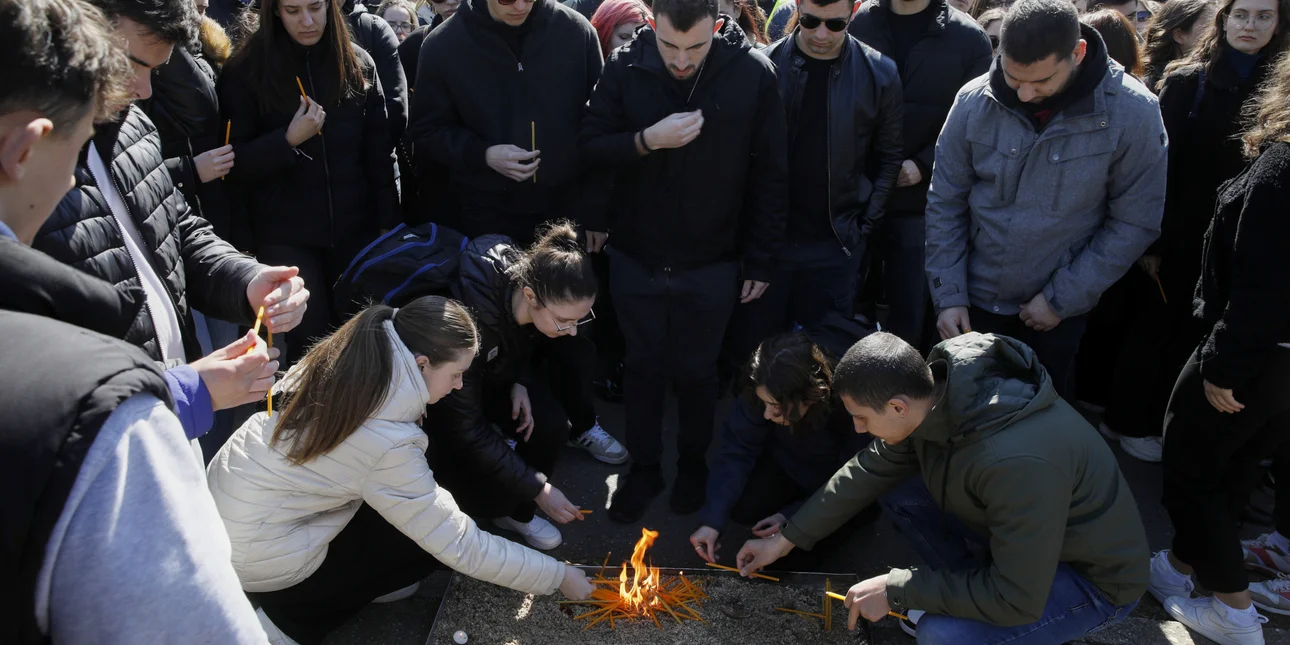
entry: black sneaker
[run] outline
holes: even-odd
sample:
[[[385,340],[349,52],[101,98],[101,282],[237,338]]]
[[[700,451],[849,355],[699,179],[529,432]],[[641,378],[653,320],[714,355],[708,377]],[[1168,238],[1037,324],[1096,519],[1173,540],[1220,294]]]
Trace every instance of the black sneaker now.
[[[650,501],[665,489],[665,482],[659,468],[641,468],[633,467],[626,476],[624,481],[614,494],[607,514],[612,521],[627,524],[638,522],[643,517]]]
[[[703,506],[706,500],[706,489],[707,473],[688,473],[683,470],[678,472],[669,500],[672,511],[679,515],[688,515],[699,511]]]

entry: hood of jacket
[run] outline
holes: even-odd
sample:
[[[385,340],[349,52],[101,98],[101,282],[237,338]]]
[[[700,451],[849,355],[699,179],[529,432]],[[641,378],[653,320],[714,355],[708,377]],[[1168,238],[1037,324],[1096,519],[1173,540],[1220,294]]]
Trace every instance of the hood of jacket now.
[[[753,45],[735,19],[725,15],[720,15],[719,19],[724,21],[721,28],[714,36],[714,42],[698,74],[714,75],[739,53],[752,49]],[[671,77],[658,51],[657,36],[653,28],[646,26],[638,31],[635,40],[629,43],[618,51],[624,56],[634,56],[633,64]]]
[[[486,235],[472,240],[463,252],[458,271],[459,279],[453,290],[455,296],[471,309],[480,324],[495,330],[513,326],[514,316],[511,300],[511,285],[506,273],[509,267],[518,260],[518,252],[510,239],[500,235]]]
[[[426,406],[430,404],[430,395],[414,356],[397,334],[392,319],[383,322],[383,328],[389,340],[393,359],[391,380],[386,398],[372,416],[372,418],[399,423],[415,422],[423,416]]]
[[[1001,65],[1002,51],[996,56],[990,72],[990,87],[996,100],[1008,107],[1033,117],[1036,113],[1047,110],[1057,114],[1091,96],[1106,76],[1112,63],[1099,32],[1091,27],[1081,24],[1080,36],[1087,44],[1085,56],[1069,85],[1060,92],[1039,103],[1024,103],[1015,90],[1008,86]]]
[[[1051,380],[1032,349],[1020,341],[1008,337],[989,334],[968,333],[937,345],[929,355],[940,398],[924,421],[910,437],[939,444],[965,444],[986,438],[1054,404],[1059,399]]]

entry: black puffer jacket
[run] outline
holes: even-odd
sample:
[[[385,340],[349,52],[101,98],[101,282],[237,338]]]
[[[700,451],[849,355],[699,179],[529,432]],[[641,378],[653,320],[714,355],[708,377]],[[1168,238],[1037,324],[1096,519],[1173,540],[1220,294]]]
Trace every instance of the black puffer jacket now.
[[[180,189],[190,207],[212,224],[218,235],[230,236],[230,209],[224,190],[224,181],[202,183],[193,159],[197,155],[224,145],[225,126],[221,120],[215,84],[216,74],[200,52],[194,54],[184,47],[176,47],[169,61],[155,70],[152,77],[153,94],[149,100],[138,103],[157,128],[162,144],[162,151],[176,187]]]
[[[384,105],[371,58],[362,49],[356,48],[369,88],[358,95],[324,107],[327,116],[322,132],[293,149],[285,138],[295,110],[263,111],[246,68],[251,61],[234,59],[226,68],[218,86],[224,118],[232,121],[232,139],[238,159],[228,177],[229,189],[238,192],[248,206],[243,221],[235,220],[234,227],[248,229],[255,245],[279,244],[326,249],[401,223],[394,180],[394,158]],[[335,70],[322,64],[318,54],[293,46],[292,76],[298,76],[310,97],[338,93],[321,91],[325,84],[337,84]]]
[[[843,248],[855,246],[880,225],[888,197],[893,189],[904,158],[901,134],[903,111],[900,79],[894,62],[849,36],[839,58],[831,67],[828,89],[828,134],[830,209],[833,230]],[[799,119],[797,115],[808,79],[802,72],[803,59],[795,51],[794,38],[790,36],[771,46],[766,54],[778,69],[780,93],[784,100],[789,128],[788,142],[794,141]]]
[[[409,98],[410,102],[414,90],[421,48],[427,35],[445,21],[440,15],[435,15],[434,19],[427,25],[421,26],[408,35],[398,47],[398,52],[408,86]]]
[[[146,297],[142,289],[124,285],[118,288],[99,278],[86,274],[56,260],[43,253],[8,238],[0,237],[0,310],[28,313],[61,321],[118,339],[124,339],[144,307]]]
[[[485,389],[508,391],[514,383],[523,383],[533,347],[535,330],[522,328],[515,322],[512,300],[513,289],[505,271],[519,258],[508,237],[489,235],[471,241],[461,258],[458,283],[453,286],[453,296],[467,306],[475,316],[480,336],[479,350],[471,366],[463,377],[463,387],[428,408],[425,426],[432,434],[441,455],[457,460],[474,461],[477,467],[468,470],[493,472],[498,479],[527,498],[537,497],[546,481],[546,476],[532,468],[508,446],[484,415]]]
[[[372,13],[357,9],[355,0],[348,0],[342,7],[349,25],[351,40],[370,55],[374,62],[384,98],[391,142],[396,142],[400,140],[407,126],[409,101],[408,84],[400,58],[400,44],[396,34],[386,21]]]
[[[187,361],[202,356],[192,318],[192,309],[235,323],[250,324],[254,318],[245,290],[261,266],[251,258],[238,253],[212,231],[210,224],[190,211],[165,168],[159,137],[152,123],[136,106],[129,107],[121,121],[100,126],[92,142],[108,168],[142,238],[153,269],[161,279],[179,317]],[[62,262],[125,289],[142,290],[140,279],[107,203],[87,166],[88,145],[82,152],[75,172],[76,186],[61,201],[31,246]],[[123,340],[142,347],[155,360],[163,360],[151,317],[146,307],[139,311]]]
[[[787,124],[773,64],[754,48],[738,25],[726,20],[712,46],[689,96],[663,66],[653,28],[643,27],[634,40],[612,54],[589,105],[580,140],[586,163],[616,169],[612,200],[618,209],[612,222],[604,222],[607,212],[590,212],[584,220],[587,230],[610,230],[612,247],[650,266],[684,268],[742,259],[745,279],[766,281],[784,232],[788,206]],[[636,134],[672,114],[702,109],[706,121],[700,135],[683,148],[654,151],[641,158],[636,150]]]
[[[519,57],[503,37],[503,26],[487,16],[486,10],[473,7],[485,0],[468,0],[450,20],[428,34],[421,48],[409,134],[418,166],[423,155],[449,169],[453,183],[461,187],[461,198],[491,211],[506,213],[547,213],[551,207],[560,205],[569,187],[579,181],[582,171],[576,140],[586,104],[603,66],[597,33],[583,17],[553,0],[537,0],[525,24]],[[494,171],[485,161],[485,151],[492,145],[509,144],[531,151],[535,134],[542,161],[536,181],[517,182]],[[551,215],[577,216],[572,212]]]
[[[899,70],[903,85],[904,113],[904,159],[911,159],[918,165],[922,175],[922,183],[895,189],[887,203],[887,213],[923,216],[935,158],[935,145],[958,91],[969,81],[986,73],[991,66],[992,50],[988,36],[968,15],[950,9],[945,0],[931,0],[935,15],[922,39],[911,48],[905,67]],[[895,44],[887,19],[891,0],[867,0],[856,13],[848,29],[851,35],[888,57],[894,56]]]

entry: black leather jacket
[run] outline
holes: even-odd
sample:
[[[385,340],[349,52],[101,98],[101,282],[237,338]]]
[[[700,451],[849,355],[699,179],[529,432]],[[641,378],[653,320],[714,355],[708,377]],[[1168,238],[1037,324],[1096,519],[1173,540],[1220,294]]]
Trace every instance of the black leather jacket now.
[[[840,57],[832,64],[828,89],[828,137],[830,208],[833,229],[843,247],[855,246],[880,225],[888,198],[894,187],[904,157],[902,136],[903,104],[901,81],[894,62],[849,35]],[[798,114],[807,79],[801,70],[803,62],[790,35],[771,46],[766,53],[776,66],[780,92],[786,109],[790,145],[797,133]]]

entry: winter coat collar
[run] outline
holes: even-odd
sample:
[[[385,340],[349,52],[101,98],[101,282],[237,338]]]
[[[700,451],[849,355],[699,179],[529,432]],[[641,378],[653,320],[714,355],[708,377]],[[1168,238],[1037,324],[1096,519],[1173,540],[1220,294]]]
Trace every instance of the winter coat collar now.
[[[931,0],[929,7],[935,14],[934,18],[929,22],[927,31],[924,35],[936,35],[944,32],[950,21],[950,7],[945,0]],[[866,6],[868,10],[881,24],[885,29],[887,24],[887,16],[890,11],[891,0],[871,0]],[[866,7],[862,7],[860,11],[865,11]]]
[[[721,29],[714,36],[714,42],[704,63],[704,73],[710,77],[715,76],[723,67],[737,56],[753,47],[745,32],[739,27],[735,19],[725,15],[720,15],[724,22]],[[672,78],[659,54],[656,33],[653,28],[646,26],[637,32],[636,39],[619,50],[620,54],[632,61],[632,65]]]
[[[1098,88],[1114,93],[1121,83],[1124,70],[1117,64],[1113,64],[1099,33],[1091,27],[1081,25],[1081,37],[1087,44],[1086,54],[1071,85],[1059,94],[1046,100],[1041,104],[1028,104],[1021,101],[1016,92],[1008,86],[1001,66],[1001,53],[996,56],[991,68],[989,82],[986,87],[986,94],[1004,106],[1026,115],[1030,115],[1041,110],[1048,110],[1068,116],[1080,116],[1097,111],[1098,99]]]
[[[425,413],[425,408],[430,402],[430,396],[425,382],[414,356],[397,334],[392,319],[384,322],[383,327],[389,341],[393,359],[391,380],[386,399],[372,416],[376,419],[404,423],[418,421]]]

